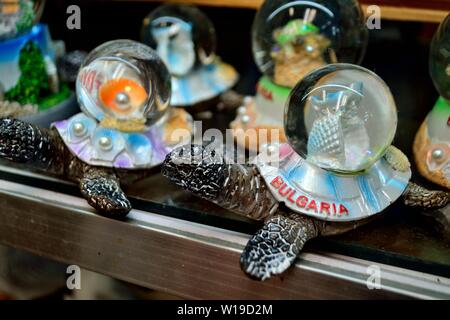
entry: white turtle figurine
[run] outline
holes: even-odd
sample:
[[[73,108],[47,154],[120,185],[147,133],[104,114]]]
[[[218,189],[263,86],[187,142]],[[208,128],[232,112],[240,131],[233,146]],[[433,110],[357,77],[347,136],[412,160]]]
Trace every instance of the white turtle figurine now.
[[[152,49],[143,44],[129,40],[118,40],[108,42],[98,47],[89,54],[80,69],[77,79],[77,96],[83,112],[68,119],[53,123],[50,130],[38,127],[16,119],[0,119],[0,157],[14,162],[21,163],[49,174],[60,176],[78,183],[82,194],[91,206],[104,215],[114,218],[123,218],[131,209],[131,204],[119,185],[129,183],[155,172],[151,169],[161,164],[166,156],[180,141],[174,138],[189,140],[192,130],[192,118],[184,110],[170,109],[170,75],[162,61]],[[184,137],[179,129],[183,129]]]
[[[388,125],[396,126],[396,108],[389,90],[380,78],[364,68],[345,64],[335,64],[317,70],[297,85],[291,94],[285,112],[285,128],[290,144],[273,144],[267,147],[253,161],[242,164],[231,162],[222,151],[213,144],[207,146],[189,145],[175,149],[167,156],[162,168],[162,174],[179,186],[236,213],[257,220],[265,221],[264,227],[253,236],[242,253],[240,261],[243,271],[251,277],[262,280],[281,274],[293,263],[307,241],[318,236],[336,235],[353,229],[370,221],[401,196],[406,205],[432,210],[447,206],[450,200],[450,193],[443,191],[430,191],[409,181],[411,176],[409,160],[401,151],[390,145],[393,137],[391,128],[376,126],[374,121],[384,121]],[[324,125],[320,134],[323,140],[336,147],[328,148],[325,142],[323,152],[319,154],[317,145],[313,149],[314,157],[308,157],[308,147],[309,133],[315,134],[319,123],[333,124],[334,130]],[[362,158],[351,153],[355,150],[375,156]],[[352,136],[352,130],[356,130],[358,137]],[[330,159],[323,161],[328,153]],[[377,136],[373,129],[382,134]],[[310,139],[317,142],[317,136]],[[318,154],[321,162],[316,162]],[[325,120],[331,116],[332,121]],[[349,140],[352,145],[346,145]]]

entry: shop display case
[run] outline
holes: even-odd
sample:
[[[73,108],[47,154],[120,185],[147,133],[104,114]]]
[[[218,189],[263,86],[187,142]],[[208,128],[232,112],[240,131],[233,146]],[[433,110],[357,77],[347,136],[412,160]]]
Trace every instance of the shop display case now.
[[[134,208],[124,220],[114,220],[96,214],[81,196],[77,185],[56,178],[48,177],[2,161],[0,167],[0,243],[68,264],[72,264],[134,284],[189,299],[404,299],[450,299],[450,205],[438,213],[423,214],[419,209],[411,209],[397,203],[387,209],[381,219],[342,235],[317,239],[308,243],[293,267],[280,277],[261,282],[250,279],[240,270],[239,257],[250,236],[260,228],[261,224],[233,214],[215,205],[194,196],[169,182],[160,172],[160,168],[153,168],[151,176],[124,189]],[[438,24],[450,11],[450,3],[446,0],[418,1],[404,1],[362,0],[365,13],[368,5],[375,4],[381,7],[382,29],[371,31],[367,52],[362,65],[383,77],[394,95],[398,110],[398,128],[394,143],[410,157],[415,133],[436,100],[437,94],[428,75],[428,45]],[[232,63],[241,75],[235,91],[249,95],[254,93],[254,87],[259,75],[251,56],[249,30],[255,11],[263,1],[257,0],[177,0],[168,2],[197,4],[206,11],[217,29],[219,54]],[[58,37],[73,37],[73,46],[87,46],[80,49],[88,50],[108,39],[126,37],[139,39],[139,22],[159,3],[152,1],[82,1],[80,6],[91,6],[86,22],[86,31],[56,31]],[[101,17],[114,19],[125,8],[130,8],[132,14],[139,14],[140,19],[125,30],[112,29],[109,35],[102,34],[109,25],[99,25],[93,17],[105,4],[108,8]],[[236,112],[209,111],[201,115],[203,129],[218,128],[224,133]],[[43,18],[51,26],[60,22],[51,12],[44,12]],[[98,32],[84,44],[82,39],[93,26],[98,26]],[[413,175],[416,181],[429,185],[415,170],[413,165]],[[64,12],[66,1],[61,1],[52,10]],[[379,272],[381,281],[379,289],[371,277]],[[236,12],[236,22],[230,22],[226,16]],[[239,35],[239,28],[247,30]]]

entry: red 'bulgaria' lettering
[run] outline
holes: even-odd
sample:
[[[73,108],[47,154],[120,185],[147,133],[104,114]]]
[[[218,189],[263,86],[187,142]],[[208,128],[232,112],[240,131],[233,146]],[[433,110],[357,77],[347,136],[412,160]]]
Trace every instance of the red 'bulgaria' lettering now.
[[[317,206],[315,200],[311,200],[309,204],[306,209],[310,210],[314,210],[317,214]]]
[[[286,197],[288,193],[289,194],[292,189],[291,188],[287,188],[286,190],[284,189],[288,186],[286,185],[288,184],[284,183],[283,184],[279,190],[278,191],[281,196]]]
[[[271,185],[275,187],[277,189],[284,183],[283,179],[280,177],[278,176],[276,177],[272,180]]]
[[[296,190],[291,187],[286,183],[285,183],[283,178],[277,175],[270,183],[271,186],[278,190],[278,192],[282,197],[286,198],[288,202],[295,204],[298,207],[306,210],[328,215],[334,215],[338,214],[340,216],[349,214],[348,209],[344,205],[340,204],[317,201],[314,199],[310,199],[306,196],[300,195],[295,199]]]
[[[326,213],[328,216],[330,213],[330,204],[326,202],[321,202],[320,209],[320,213]]]
[[[295,195],[296,191],[294,190],[292,190],[292,191],[287,198],[291,203],[295,203],[296,202],[292,197]]]
[[[345,214],[346,215],[350,214],[349,213],[347,209],[344,205],[341,204],[339,207],[340,208],[339,210],[339,214],[341,215]]]
[[[299,196],[297,199],[296,204],[298,207],[303,208],[307,205],[308,201],[308,198],[305,196]]]

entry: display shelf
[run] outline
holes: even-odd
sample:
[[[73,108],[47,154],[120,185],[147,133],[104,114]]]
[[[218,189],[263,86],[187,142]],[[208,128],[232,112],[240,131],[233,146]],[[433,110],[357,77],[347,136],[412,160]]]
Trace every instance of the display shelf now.
[[[369,5],[378,5],[381,9],[381,15],[382,19],[405,21],[433,22],[437,23],[443,20],[450,11],[450,2],[447,0],[432,0],[428,1],[412,0],[361,0],[362,9],[366,12]],[[257,9],[263,2],[263,0],[167,0],[163,2],[184,3],[189,3],[197,5],[230,7],[241,8],[246,8]],[[154,1],[162,2],[157,0],[138,0],[141,1]]]
[[[133,209],[125,221],[117,221],[97,215],[82,198],[76,196],[76,186],[16,169],[1,167],[0,194],[0,243],[15,247],[68,264],[73,264],[135,284],[186,298],[199,299],[285,299],[308,298],[358,299],[367,298],[450,298],[450,279],[443,277],[319,250],[308,250],[300,256],[296,264],[282,277],[263,282],[257,282],[246,277],[239,267],[239,255],[249,238],[248,234],[137,209]],[[368,289],[366,282],[369,276],[368,267],[379,266],[381,273],[381,289]],[[58,185],[57,191],[46,186]],[[173,208],[166,206],[165,211],[169,213]]]

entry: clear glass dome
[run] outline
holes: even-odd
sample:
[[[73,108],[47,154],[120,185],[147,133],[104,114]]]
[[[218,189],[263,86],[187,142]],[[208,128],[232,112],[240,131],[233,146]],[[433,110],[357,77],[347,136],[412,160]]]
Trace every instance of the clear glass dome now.
[[[170,75],[165,65],[155,52],[149,47],[141,43],[129,40],[115,40],[103,44],[96,48],[88,55],[80,68],[76,83],[77,96],[82,110],[99,121],[118,122],[148,125],[160,119],[169,108],[171,89]]]
[[[397,125],[397,112],[395,102],[389,89],[383,80],[371,71],[355,65],[347,64],[331,64],[313,72],[303,79],[292,91],[287,102],[284,121],[286,135],[294,150],[307,160],[322,168],[343,173],[353,173],[367,169],[381,157],[394,138]]]
[[[45,5],[45,0],[0,0],[0,40],[3,40],[14,37],[29,30],[32,26],[38,22],[42,14],[44,3]]]
[[[367,42],[367,32],[364,22],[364,17],[356,0],[312,0],[308,1],[278,0],[266,0],[258,11],[253,24],[252,39],[254,58],[261,72],[268,76],[278,85],[289,87],[293,87],[308,73],[329,63],[341,62],[346,63],[360,63],[364,54]]]
[[[195,7],[187,5],[170,4],[160,6],[153,11],[144,19],[141,34],[142,41],[156,50],[168,67],[172,75],[177,76],[182,76],[187,74],[196,66],[200,64],[209,64],[215,60],[216,38],[214,26],[207,16]]]
[[[429,66],[430,64],[430,73],[436,88],[442,97],[443,97],[448,101],[450,101],[450,13],[440,25],[435,35],[431,44]]]

